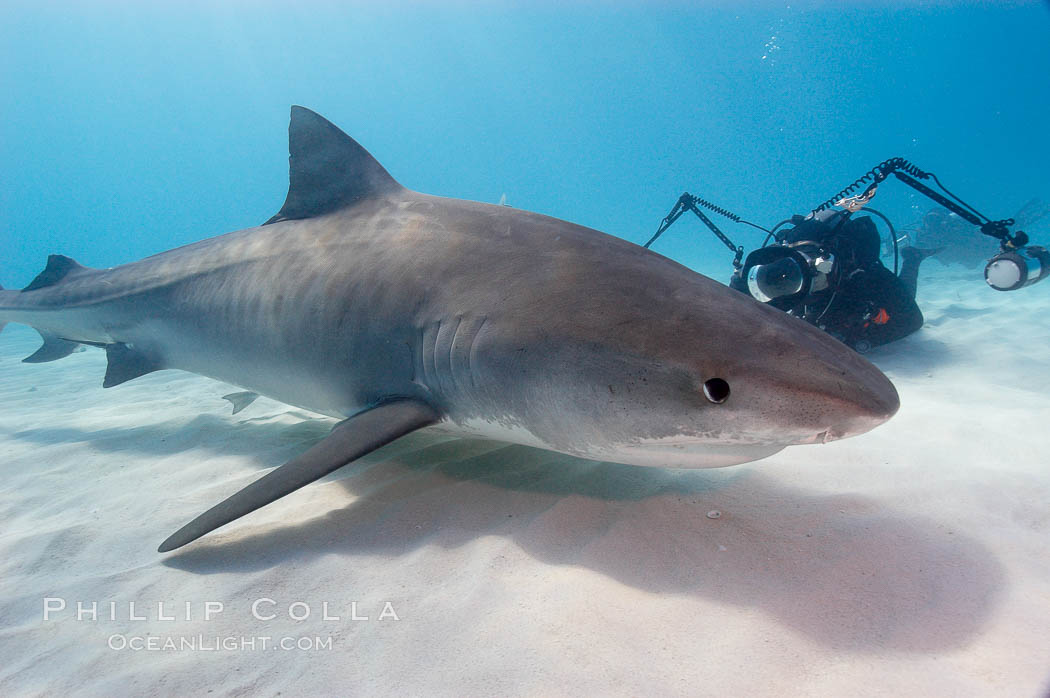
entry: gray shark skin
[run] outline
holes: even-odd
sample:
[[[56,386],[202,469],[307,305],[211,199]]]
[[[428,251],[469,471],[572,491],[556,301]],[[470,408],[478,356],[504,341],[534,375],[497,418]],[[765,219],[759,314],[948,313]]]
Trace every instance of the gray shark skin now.
[[[172,550],[413,430],[425,427],[544,448],[586,458],[649,466],[718,467],[762,458],[793,444],[819,443],[862,433],[890,418],[900,405],[891,381],[864,358],[810,325],[764,305],[640,246],[575,224],[513,208],[424,195],[401,187],[363,148],[320,115],[293,106],[290,127],[290,189],[283,209],[264,225],[213,238],[110,269],[88,269],[65,257],[51,256],[44,272],[22,291],[0,291],[0,322],[28,323],[40,332],[45,343],[27,362],[61,359],[83,343],[105,348],[109,360],[103,387],[110,387],[159,369],[181,369],[214,378],[272,398],[344,420],[318,445],[213,508],[165,541],[160,550]]]

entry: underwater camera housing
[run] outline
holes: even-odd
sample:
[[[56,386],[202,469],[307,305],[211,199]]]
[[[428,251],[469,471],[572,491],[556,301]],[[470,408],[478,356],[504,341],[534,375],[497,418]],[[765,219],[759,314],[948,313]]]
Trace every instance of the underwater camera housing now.
[[[829,288],[829,274],[834,270],[835,254],[810,240],[790,244],[780,243],[754,250],[747,257],[734,285],[740,290],[745,291],[755,299],[784,311],[789,311],[797,307],[811,294]]]
[[[766,242],[771,238],[776,241],[752,251],[733,276],[731,286],[750,295],[757,300],[786,312],[800,314],[802,306],[814,302],[816,294],[829,290],[834,291],[838,286],[841,269],[837,263],[840,256],[851,257],[851,250],[842,248],[842,239],[838,232],[845,226],[851,225],[849,212],[827,210],[805,216],[797,215],[783,222],[793,226],[778,233],[776,228],[768,234]]]

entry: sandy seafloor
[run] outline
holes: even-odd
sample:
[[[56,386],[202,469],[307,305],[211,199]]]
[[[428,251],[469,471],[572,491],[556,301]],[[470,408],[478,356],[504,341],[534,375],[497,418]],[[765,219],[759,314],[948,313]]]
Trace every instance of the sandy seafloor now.
[[[33,331],[11,325],[0,340],[0,618],[0,695],[361,695],[1038,696],[1050,689],[1050,372],[1049,283],[1010,293],[993,292],[975,271],[926,263],[919,295],[928,323],[917,335],[870,354],[897,384],[903,406],[895,418],[867,435],[826,445],[792,447],[764,461],[719,470],[681,471],[600,464],[502,444],[442,440],[424,433],[409,437],[172,555],[157,554],[156,546],[187,520],[323,437],[333,422],[263,398],[235,417],[221,397],[230,386],[170,370],[103,391],[104,353],[93,348],[44,366],[19,363],[39,343]],[[111,649],[172,638],[198,649]],[[77,602],[98,604],[99,619],[76,619]],[[44,620],[44,599],[63,598],[68,607]],[[312,643],[314,650],[271,648],[283,638]],[[207,602],[223,603],[223,611],[205,622]],[[399,619],[378,617],[388,601]]]

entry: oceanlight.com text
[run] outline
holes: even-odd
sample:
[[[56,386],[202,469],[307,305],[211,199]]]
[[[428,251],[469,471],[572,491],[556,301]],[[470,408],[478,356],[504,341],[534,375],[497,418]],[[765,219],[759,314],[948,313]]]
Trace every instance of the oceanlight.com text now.
[[[275,651],[330,651],[333,647],[333,640],[331,636],[301,636],[297,637],[247,636],[186,635],[182,636],[135,635],[113,634],[106,640],[110,650],[138,652],[145,651],[212,652]]]

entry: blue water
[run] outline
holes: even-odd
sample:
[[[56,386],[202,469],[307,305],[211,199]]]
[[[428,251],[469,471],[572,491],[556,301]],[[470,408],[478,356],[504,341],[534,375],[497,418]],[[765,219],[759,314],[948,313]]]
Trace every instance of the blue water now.
[[[428,193],[494,202],[547,213],[643,243],[683,190],[703,195],[766,226],[794,212],[805,212],[883,159],[901,155],[930,171],[992,218],[1009,216],[1032,197],[1049,198],[1050,14],[1046,2],[908,3],[581,3],[394,3],[240,3],[5,3],[0,11],[0,92],[3,136],[0,140],[0,283],[18,288],[40,271],[48,253],[63,252],[90,266],[112,266],[212,235],[260,223],[277,211],[285,197],[288,107],[295,102],[316,109],[366,146],[404,185]],[[728,274],[730,254],[690,219],[670,231],[657,249],[722,280]],[[905,224],[930,206],[904,187],[892,183],[879,193],[878,207]],[[760,233],[724,222],[727,232],[748,249],[760,244]]]

